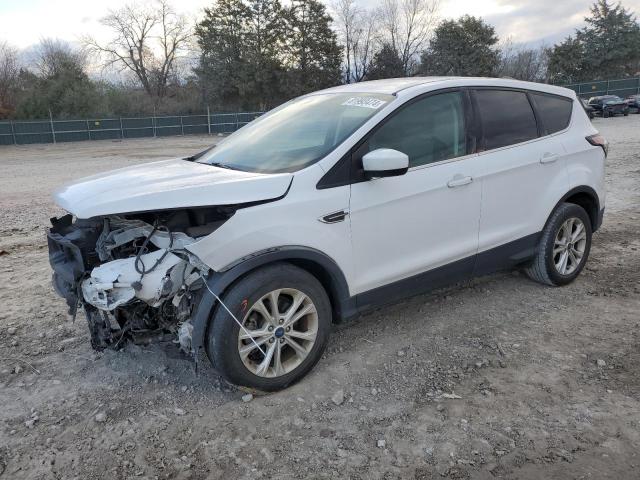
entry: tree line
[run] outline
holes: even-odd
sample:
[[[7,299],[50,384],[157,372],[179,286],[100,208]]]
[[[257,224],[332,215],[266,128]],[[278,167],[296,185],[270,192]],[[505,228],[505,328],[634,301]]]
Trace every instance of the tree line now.
[[[640,26],[634,14],[619,3],[600,0],[593,4],[583,27],[556,45],[531,47],[514,45],[507,39],[499,40],[494,27],[481,18],[467,15],[453,20],[439,20],[439,0],[381,0],[376,7],[365,9],[352,0],[336,0],[328,7],[318,0],[291,0],[284,4],[277,0],[214,0],[195,25],[173,9],[168,0],[158,0],[145,4],[131,4],[110,12],[102,21],[112,35],[105,41],[86,35],[78,46],[58,40],[45,39],[29,51],[28,59],[7,43],[0,41],[0,118],[84,117],[92,115],[187,114],[202,111],[205,104],[218,111],[267,110],[295,96],[334,85],[375,79],[422,75],[500,76],[539,82],[565,83],[638,75],[640,71]],[[95,79],[98,71],[110,72],[108,79]]]

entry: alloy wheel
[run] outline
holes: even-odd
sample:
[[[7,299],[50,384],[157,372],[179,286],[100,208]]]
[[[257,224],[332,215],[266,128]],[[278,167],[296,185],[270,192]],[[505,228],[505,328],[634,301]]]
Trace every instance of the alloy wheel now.
[[[575,217],[571,217],[562,224],[556,235],[553,250],[553,261],[556,271],[562,275],[570,275],[578,268],[584,256],[587,242],[586,228],[582,220]]]
[[[238,333],[238,350],[241,359],[246,368],[257,376],[274,378],[287,374],[299,366],[309,354],[315,343],[318,332],[318,315],[316,307],[310,297],[297,289],[285,288],[271,291],[263,296],[249,308],[242,322],[244,327]]]

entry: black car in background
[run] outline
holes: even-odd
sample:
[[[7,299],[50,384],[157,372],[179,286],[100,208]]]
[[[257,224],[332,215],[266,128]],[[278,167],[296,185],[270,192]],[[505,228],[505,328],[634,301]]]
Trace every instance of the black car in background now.
[[[593,107],[587,102],[587,100],[581,98],[580,100],[583,107],[589,118],[592,119],[595,117],[595,111]]]
[[[591,97],[588,103],[594,110],[596,114],[599,114],[606,118],[617,115],[622,115],[627,116],[629,111],[629,105],[619,97],[614,95],[605,95],[601,96]]]
[[[640,113],[640,94],[635,94],[633,95],[629,95],[625,100],[625,101],[630,109],[635,109],[636,113]]]

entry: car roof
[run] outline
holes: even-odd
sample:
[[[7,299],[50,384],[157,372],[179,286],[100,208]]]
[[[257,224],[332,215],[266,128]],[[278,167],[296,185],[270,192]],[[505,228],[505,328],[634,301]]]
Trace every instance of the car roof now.
[[[438,82],[455,78],[453,77],[439,77],[434,76],[430,77],[416,77],[394,78],[387,79],[366,81],[342,85],[322,90],[323,93],[357,92],[361,92],[387,94],[397,94],[398,92],[410,87],[427,84],[428,83]]]
[[[508,78],[428,76],[430,77],[409,77],[367,81],[331,87],[311,94],[326,93],[365,93],[398,95],[404,92],[408,93],[417,90],[426,90],[458,86],[490,86],[527,89],[573,97],[574,91],[561,87],[539,83],[521,81]]]

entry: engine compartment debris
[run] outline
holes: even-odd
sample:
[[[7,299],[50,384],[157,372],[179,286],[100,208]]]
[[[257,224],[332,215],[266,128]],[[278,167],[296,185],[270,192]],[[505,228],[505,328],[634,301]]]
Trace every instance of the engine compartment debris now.
[[[189,320],[202,294],[203,279],[210,269],[184,247],[212,232],[234,214],[234,209],[227,207],[212,207],[204,209],[148,213],[131,216],[117,215],[87,219],[75,219],[70,215],[53,219],[48,236],[50,262],[53,269],[53,284],[58,294],[66,299],[70,314],[75,316],[79,307],[83,307],[89,326],[92,346],[96,349],[117,348],[128,340],[140,343],[170,341],[178,345],[185,353],[190,354],[193,327]]]

